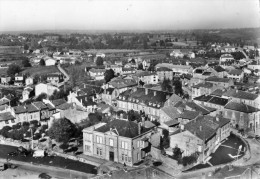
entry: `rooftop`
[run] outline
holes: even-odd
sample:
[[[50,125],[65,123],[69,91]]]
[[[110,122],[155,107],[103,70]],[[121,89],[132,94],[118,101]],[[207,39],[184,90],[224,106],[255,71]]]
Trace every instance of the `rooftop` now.
[[[209,81],[210,83],[210,81],[214,82],[218,82],[227,83],[231,80],[228,78],[220,78],[216,76],[211,76],[213,77],[209,77],[205,79],[205,81]]]
[[[225,107],[227,109],[229,109],[241,112],[247,113],[251,113],[260,111],[260,109],[247,105],[243,103],[238,103],[230,101]]]

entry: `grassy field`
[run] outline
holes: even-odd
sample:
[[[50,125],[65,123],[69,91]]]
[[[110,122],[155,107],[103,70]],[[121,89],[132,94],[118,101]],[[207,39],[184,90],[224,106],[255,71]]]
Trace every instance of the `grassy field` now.
[[[109,53],[125,53],[138,52],[143,51],[145,50],[131,49],[88,49],[90,50],[86,50],[83,52],[90,53],[106,53],[104,54]]]
[[[39,75],[43,75],[51,73],[59,72],[58,68],[55,66],[34,66],[36,67],[31,67],[27,68],[23,71],[24,75],[26,73],[28,73],[33,76],[37,75],[35,74]]]

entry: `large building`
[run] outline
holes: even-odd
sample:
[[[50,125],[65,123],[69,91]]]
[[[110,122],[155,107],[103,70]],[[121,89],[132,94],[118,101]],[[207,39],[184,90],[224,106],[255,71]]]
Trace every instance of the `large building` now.
[[[149,143],[148,141],[153,131],[152,128],[145,128],[144,123],[139,123],[123,120],[117,120],[115,119],[107,123],[102,123],[83,129],[83,154],[88,155],[103,159],[112,161],[117,162],[131,166],[135,163],[140,162],[146,155],[145,148],[149,147]]]

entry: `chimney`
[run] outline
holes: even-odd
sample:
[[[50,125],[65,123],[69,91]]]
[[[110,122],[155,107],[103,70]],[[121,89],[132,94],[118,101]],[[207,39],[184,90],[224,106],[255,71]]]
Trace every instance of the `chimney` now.
[[[154,96],[156,96],[156,89],[154,92]]]
[[[200,131],[202,131],[202,126],[200,126]]]
[[[139,122],[138,125],[138,135],[142,134],[141,133],[142,127],[142,122]]]
[[[145,88],[145,95],[148,95],[148,88]]]

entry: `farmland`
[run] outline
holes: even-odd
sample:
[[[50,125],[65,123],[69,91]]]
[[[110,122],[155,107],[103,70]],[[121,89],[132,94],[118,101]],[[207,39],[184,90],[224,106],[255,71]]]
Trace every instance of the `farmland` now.
[[[23,52],[22,51],[20,46],[0,46],[0,63],[11,63],[19,61],[20,57],[25,55],[21,53]]]
[[[45,75],[51,73],[59,72],[58,68],[55,66],[33,66],[35,67],[30,67],[25,69],[22,73],[26,74],[27,73],[28,73],[33,76],[37,75],[35,74],[40,75]]]

